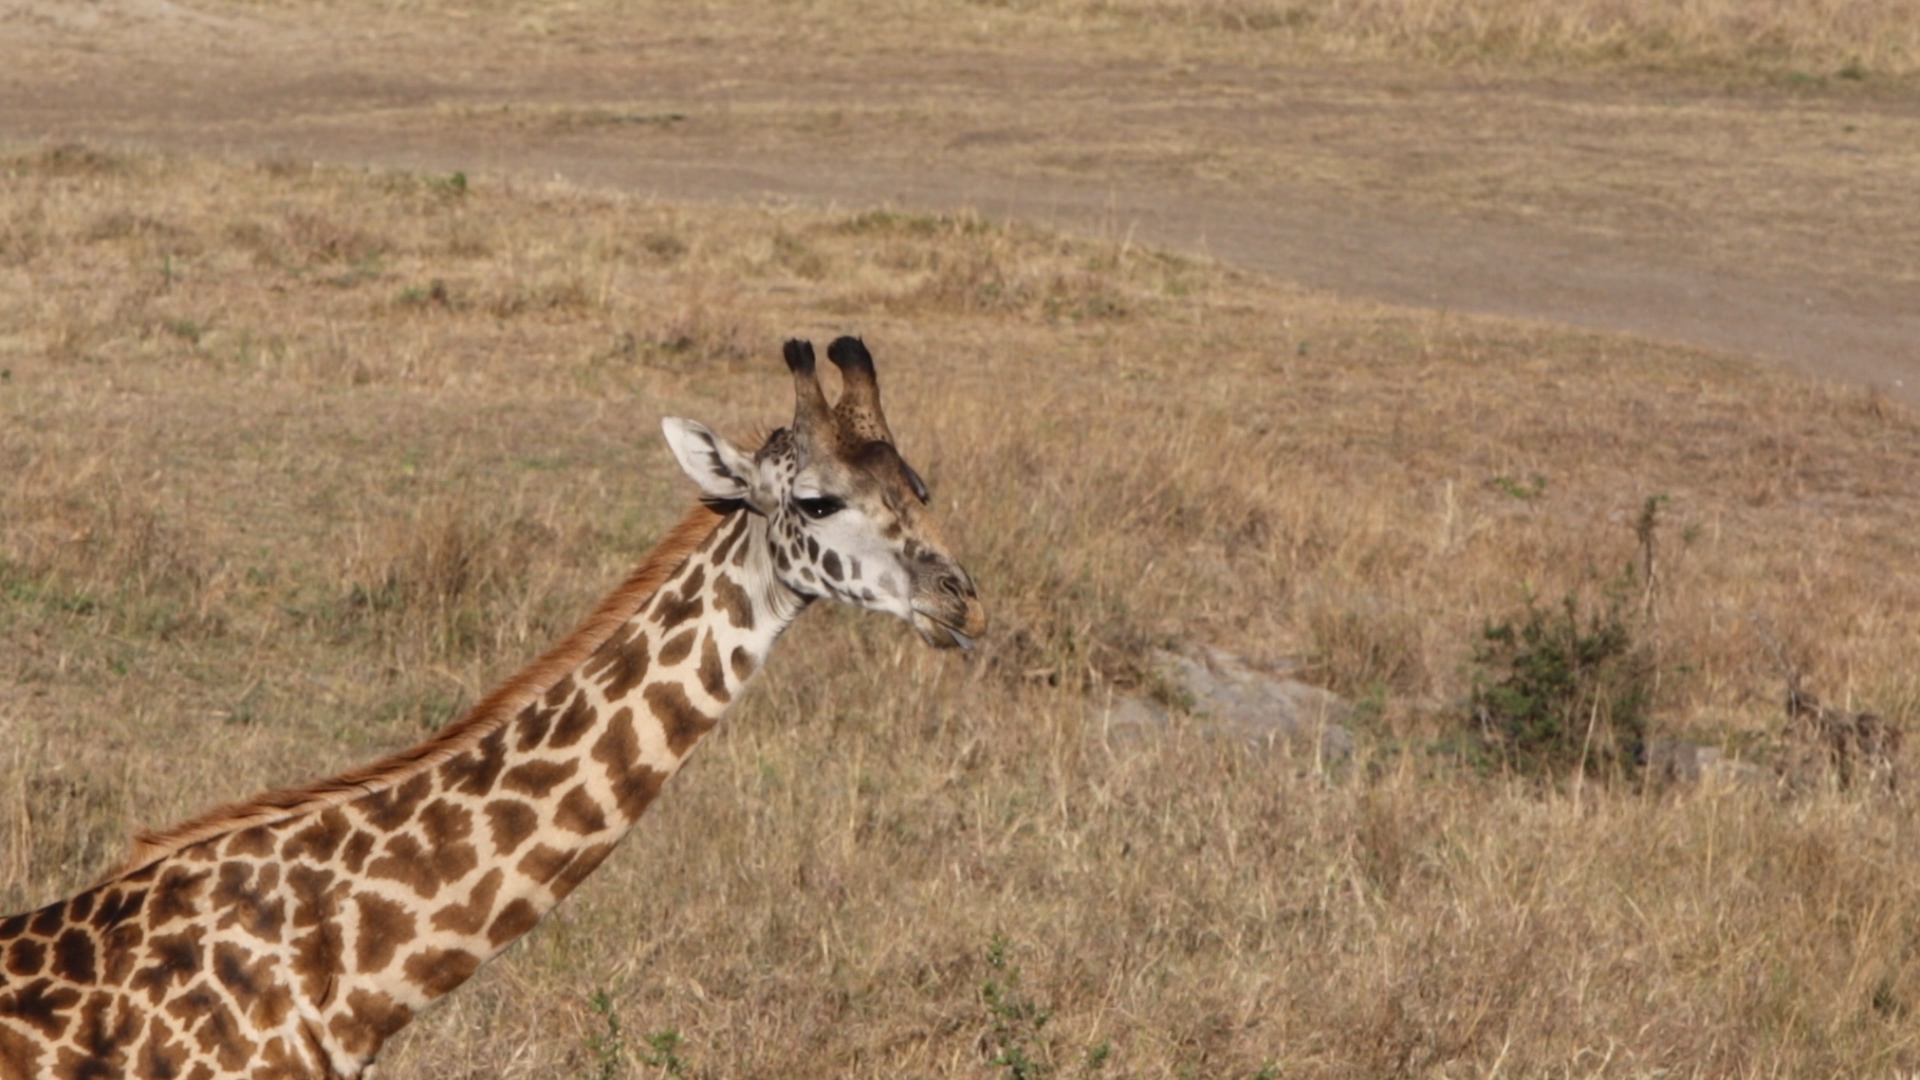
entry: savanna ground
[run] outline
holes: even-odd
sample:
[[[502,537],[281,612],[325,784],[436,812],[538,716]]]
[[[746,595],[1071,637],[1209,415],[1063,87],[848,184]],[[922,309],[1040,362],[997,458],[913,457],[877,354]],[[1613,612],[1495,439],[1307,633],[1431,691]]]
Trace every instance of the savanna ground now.
[[[184,155],[53,141],[11,146],[0,168],[0,909],[20,910],[78,888],[115,861],[130,832],[266,786],[340,769],[421,738],[568,627],[683,510],[690,493],[657,436],[660,415],[693,416],[739,437],[784,422],[791,406],[778,340],[857,331],[874,347],[901,447],[929,479],[950,540],[982,583],[996,627],[971,659],[932,654],[891,620],[816,610],[625,847],[551,921],[389,1047],[388,1076],[1848,1076],[1920,1068],[1916,815],[1903,791],[1742,783],[1675,791],[1621,777],[1545,785],[1486,768],[1460,746],[1474,648],[1487,624],[1574,593],[1591,605],[1642,553],[1633,526],[1648,497],[1661,496],[1657,601],[1632,623],[1655,677],[1654,730],[1718,745],[1764,767],[1783,757],[1784,660],[1821,694],[1911,725],[1919,713],[1920,422],[1874,388],[1805,382],[1735,356],[1619,336],[1357,300],[1138,245],[1124,224],[1078,239],[984,215],[851,206],[697,205],[504,174],[322,167],[291,154]],[[1307,34],[1289,65],[1395,61],[1415,80],[1537,78],[1540,65],[1653,93],[1713,74],[1788,112],[1874,110],[1913,78],[1912,26],[1890,5],[1859,41],[1785,33],[1780,55],[1666,30],[1609,51],[1564,30],[1530,46],[1429,49],[1445,35]],[[1221,742],[1183,719],[1163,739],[1112,744],[1099,719],[1112,692],[1156,693],[1147,652],[1179,641],[1304,662],[1306,676],[1358,700],[1359,758],[1338,768]],[[1073,18],[1112,28],[1085,48],[1243,49],[1271,7],[1034,8],[963,11],[1059,43]],[[477,40],[552,39],[602,8],[422,5],[318,8],[330,20],[449,20]],[[1805,272],[1911,283],[1908,215],[1869,199],[1865,220],[1809,209],[1853,246]],[[1752,223],[1779,190],[1737,171],[1712,212]],[[825,36],[858,10],[799,8],[795,19]],[[745,117],[733,134],[778,145],[784,119]],[[1890,105],[1885,156],[1913,155]],[[265,4],[217,9],[223,19],[285,17]]]

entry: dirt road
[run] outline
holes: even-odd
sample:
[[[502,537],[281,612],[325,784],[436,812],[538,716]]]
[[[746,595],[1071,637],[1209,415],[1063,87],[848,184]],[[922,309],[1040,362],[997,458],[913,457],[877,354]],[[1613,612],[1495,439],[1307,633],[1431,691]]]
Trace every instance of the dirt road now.
[[[961,208],[1189,251],[1351,295],[1642,334],[1776,361],[1817,376],[1875,385],[1920,402],[1920,102],[1874,85],[1728,87],[1663,77],[1498,77],[1288,59],[1254,41],[1169,41],[1146,32],[1093,34],[983,8],[929,27],[862,26],[860,12],[650,11],[614,18],[561,4],[550,17],[390,11],[169,3],[165,0],[0,0],[0,139],[100,139],[195,151],[578,181],[679,199]]]

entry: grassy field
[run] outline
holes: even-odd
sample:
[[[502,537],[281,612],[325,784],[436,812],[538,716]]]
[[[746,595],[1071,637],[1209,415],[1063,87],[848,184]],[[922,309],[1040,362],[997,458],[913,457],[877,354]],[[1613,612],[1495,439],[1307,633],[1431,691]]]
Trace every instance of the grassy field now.
[[[1017,22],[1030,32],[1084,35],[1146,28],[1174,48],[1253,48],[1266,53],[1294,49],[1309,55],[1511,67],[1587,66],[1685,72],[1751,73],[1797,81],[1902,79],[1920,72],[1920,11],[1899,0],[1529,0],[1523,4],[1494,0],[979,0],[934,8],[907,0],[836,0],[785,4],[779,22],[750,19],[743,32],[776,35],[805,26],[804,39],[832,50],[836,35],[888,36],[897,31],[945,35],[988,34]],[[284,0],[229,0],[259,10],[341,7],[400,13],[427,12],[473,24],[491,22],[559,40],[638,15],[668,25],[690,19],[697,23],[729,5],[705,4],[699,10],[600,0],[348,0],[290,5]]]
[[[979,580],[996,625],[971,659],[931,654],[894,622],[830,610],[809,613],[741,706],[620,853],[545,926],[389,1047],[389,1077],[1207,1077],[1884,1075],[1920,1066],[1916,816],[1904,794],[1763,783],[1671,792],[1627,780],[1559,789],[1476,769],[1453,751],[1485,624],[1600,588],[1642,554],[1633,525],[1648,497],[1663,496],[1657,604],[1639,630],[1656,674],[1655,733],[1701,739],[1766,767],[1782,758],[1783,655],[1821,695],[1910,725],[1919,713],[1920,423],[1872,391],[1805,384],[1719,356],[1522,324],[1366,306],[1107,239],[1074,240],[981,218],[676,206],[557,187],[46,146],[9,148],[0,165],[0,909],[19,910],[74,890],[114,863],[130,833],[265,786],[336,770],[422,738],[570,626],[691,500],[657,435],[660,415],[692,416],[740,438],[788,419],[778,341],[859,332],[876,351],[902,449],[930,480],[949,540]],[[1097,717],[1112,692],[1155,692],[1147,652],[1182,641],[1305,663],[1308,677],[1359,700],[1360,760],[1338,771],[1218,742],[1184,719],[1163,740],[1109,745]]]

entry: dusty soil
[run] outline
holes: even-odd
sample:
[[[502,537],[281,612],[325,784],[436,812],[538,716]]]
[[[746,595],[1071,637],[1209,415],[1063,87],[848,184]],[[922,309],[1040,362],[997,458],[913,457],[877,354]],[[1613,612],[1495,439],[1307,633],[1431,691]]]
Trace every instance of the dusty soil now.
[[[149,0],[0,0],[0,139],[98,139],[193,151],[464,172],[476,179],[555,177],[681,199],[962,208],[1204,254],[1347,294],[1641,334],[1772,360],[1816,376],[1875,385],[1920,401],[1920,227],[1912,178],[1920,175],[1920,102],[1897,86],[1768,84],[1751,78],[1603,73],[1493,75],[1314,59],[1251,35],[1180,34],[1153,27],[1079,26],[985,6],[928,14],[854,5],[686,12],[640,5],[615,12],[536,4],[486,12],[429,2],[398,11],[353,5],[284,7]]]

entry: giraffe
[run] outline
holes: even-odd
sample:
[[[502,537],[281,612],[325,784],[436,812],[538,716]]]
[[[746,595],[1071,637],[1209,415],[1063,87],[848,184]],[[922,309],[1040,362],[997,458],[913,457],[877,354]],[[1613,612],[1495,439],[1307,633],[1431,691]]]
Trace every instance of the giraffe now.
[[[816,598],[902,616],[933,647],[969,647],[987,622],[972,579],[950,554],[927,510],[927,487],[897,451],[881,409],[872,358],[859,339],[841,337],[827,348],[844,388],[829,407],[810,342],[788,341],[783,352],[797,389],[794,420],[750,455],[695,421],[665,418],[662,431],[701,501],[579,627],[458,720],[421,744],[340,776],[259,796],[137,839],[131,857],[109,877],[76,896],[0,920],[0,1078],[343,1078],[364,1075],[389,1037],[533,927],[606,858],[762,664],[779,635]]]

